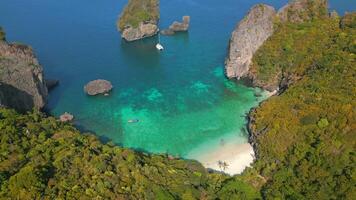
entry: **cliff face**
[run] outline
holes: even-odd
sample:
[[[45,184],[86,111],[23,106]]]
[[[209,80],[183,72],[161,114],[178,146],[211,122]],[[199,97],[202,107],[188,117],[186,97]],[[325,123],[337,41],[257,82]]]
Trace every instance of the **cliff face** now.
[[[239,24],[233,32],[230,41],[228,55],[225,64],[225,70],[227,78],[247,78],[251,80],[255,86],[261,87],[270,91],[278,90],[280,84],[287,85],[294,80],[289,80],[289,77],[283,78],[283,83],[276,82],[263,84],[262,85],[260,80],[256,79],[256,75],[254,71],[251,71],[252,58],[256,52],[273,33],[276,29],[274,24],[299,23],[328,17],[328,5],[327,0],[317,0],[313,1],[307,0],[295,0],[297,1],[292,1],[282,8],[276,13],[273,7],[265,5],[260,5],[254,6],[248,14]],[[273,81],[278,80],[278,77],[274,77]],[[281,76],[284,74],[280,73],[275,76]]]
[[[128,4],[124,9],[117,23],[118,30],[121,32],[121,35],[125,40],[130,41],[138,40],[143,38],[153,36],[157,34],[159,30],[158,28],[159,12],[159,0],[129,0]]]
[[[237,27],[234,31],[230,40],[228,56],[225,62],[226,66],[226,70],[225,70],[227,78],[237,78],[239,79],[247,74],[250,66],[253,55],[257,50],[264,42],[267,39],[272,35],[273,31],[273,19],[276,13],[275,9],[269,5],[260,4],[255,6],[251,9],[246,17],[239,23]]]
[[[10,107],[22,112],[30,110],[33,108],[40,109],[45,106],[46,100],[48,94],[43,75],[43,70],[35,56],[31,48],[25,45],[17,44],[10,44],[5,41],[0,41],[0,106]]]

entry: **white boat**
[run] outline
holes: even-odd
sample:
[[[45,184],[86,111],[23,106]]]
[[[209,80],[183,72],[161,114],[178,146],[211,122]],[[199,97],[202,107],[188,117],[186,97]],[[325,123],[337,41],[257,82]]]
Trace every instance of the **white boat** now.
[[[156,48],[161,51],[165,48],[159,43],[157,45],[156,43]]]
[[[160,52],[161,51],[165,48],[160,44],[160,34],[158,34],[158,43],[156,45],[156,50],[157,48]]]

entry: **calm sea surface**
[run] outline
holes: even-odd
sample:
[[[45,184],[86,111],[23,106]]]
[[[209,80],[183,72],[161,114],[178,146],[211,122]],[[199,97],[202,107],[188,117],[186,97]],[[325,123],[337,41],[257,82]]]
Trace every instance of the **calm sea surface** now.
[[[158,53],[154,47],[158,37],[132,43],[122,41],[115,25],[118,15],[127,1],[118,0],[0,0],[0,24],[6,31],[8,41],[18,41],[32,46],[44,68],[47,78],[60,79],[60,86],[51,92],[48,107],[49,111],[57,116],[64,112],[69,112],[75,115],[77,125],[86,130],[94,132],[103,140],[111,140],[118,144],[150,152],[162,153],[167,152],[175,155],[186,156],[189,152],[207,144],[218,145],[224,138],[231,141],[231,138],[242,143],[247,141],[247,134],[244,128],[246,123],[245,114],[262,100],[264,96],[256,97],[261,91],[226,80],[223,74],[223,66],[230,34],[238,21],[243,17],[251,6],[262,0],[161,0],[161,15],[160,28],[166,28],[175,20],[180,20],[183,15],[191,15],[191,27],[188,33],[184,33],[169,37],[161,36],[161,42],[166,50]],[[110,80],[115,87],[109,97],[89,97],[83,91],[83,87],[88,81],[100,78]],[[355,1],[347,0],[332,0],[331,7],[341,13],[350,10],[355,10]],[[279,8],[288,1],[285,0],[264,0],[263,2]],[[126,122],[131,119],[139,119],[139,123],[131,124]]]

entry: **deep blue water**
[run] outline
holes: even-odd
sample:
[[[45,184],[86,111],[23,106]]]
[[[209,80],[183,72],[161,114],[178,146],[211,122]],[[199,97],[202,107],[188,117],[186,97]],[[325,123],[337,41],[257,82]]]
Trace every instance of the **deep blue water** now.
[[[103,139],[108,139],[122,145],[152,152],[167,152],[184,156],[192,150],[207,142],[218,141],[233,135],[243,143],[247,138],[244,128],[246,121],[244,115],[263,99],[255,97],[255,93],[261,93],[258,89],[248,88],[225,79],[223,75],[223,66],[229,37],[236,24],[246,13],[251,6],[262,0],[162,0],[160,27],[165,28],[175,20],[180,20],[183,15],[191,15],[191,27],[188,33],[184,33],[169,37],[161,36],[161,42],[165,47],[165,51],[158,53],[154,47],[158,37],[132,43],[122,41],[115,25],[119,14],[126,1],[119,0],[0,0],[0,24],[7,31],[7,40],[23,42],[32,46],[45,70],[46,77],[60,79],[60,86],[51,92],[48,107],[51,113],[57,116],[64,112],[69,112],[75,115],[77,125],[94,132]],[[115,88],[109,97],[89,97],[83,93],[83,86],[89,81],[98,78],[110,80]],[[346,0],[342,1],[334,0],[329,4],[340,13],[356,9],[355,1]],[[263,2],[279,8],[287,2],[286,0],[265,0]],[[128,124],[127,120],[137,118],[141,121],[136,124]]]

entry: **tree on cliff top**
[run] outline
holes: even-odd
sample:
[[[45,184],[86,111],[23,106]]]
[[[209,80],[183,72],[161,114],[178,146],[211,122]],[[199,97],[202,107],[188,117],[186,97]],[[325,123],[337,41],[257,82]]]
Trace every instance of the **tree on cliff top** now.
[[[156,23],[159,19],[159,0],[129,0],[128,4],[126,6],[122,12],[118,21],[117,26],[120,31],[122,31],[125,27],[130,26],[136,28],[142,21],[142,23],[147,22],[152,22]]]

